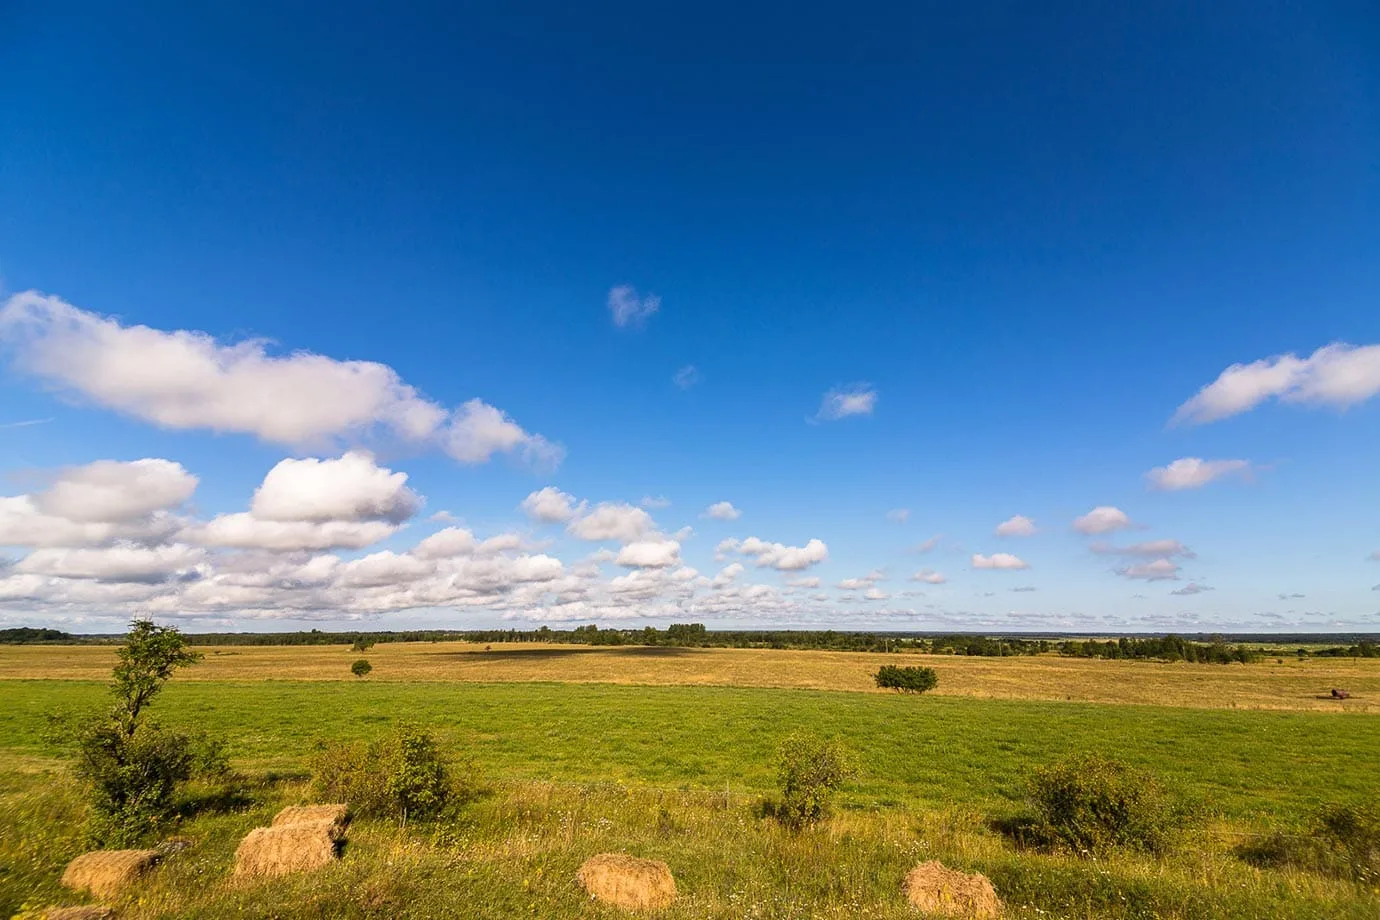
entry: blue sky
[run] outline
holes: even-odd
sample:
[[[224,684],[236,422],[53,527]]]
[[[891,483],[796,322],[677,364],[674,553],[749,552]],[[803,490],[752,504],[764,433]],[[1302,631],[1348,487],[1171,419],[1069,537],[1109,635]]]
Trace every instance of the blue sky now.
[[[229,10],[19,2],[0,10],[0,496],[0,622],[105,628],[143,611],[197,628],[686,622],[914,629],[1375,629],[1380,622],[1376,457],[1380,439],[1380,17],[1364,4],[1219,3],[1110,10],[1104,4],[812,7],[755,5],[544,7],[242,3]],[[1098,506],[1120,511],[1125,527],[1083,534],[1073,522]],[[547,487],[567,495],[535,518],[521,503]],[[451,526],[449,549],[420,541]],[[1000,553],[1027,567],[982,568]],[[705,516],[720,501],[742,516]]]

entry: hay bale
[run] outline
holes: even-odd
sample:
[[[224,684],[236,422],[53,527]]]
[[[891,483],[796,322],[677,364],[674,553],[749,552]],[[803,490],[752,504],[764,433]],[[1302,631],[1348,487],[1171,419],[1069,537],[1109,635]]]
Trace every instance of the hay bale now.
[[[110,850],[106,851],[95,851],[80,855],[67,866],[61,880],[63,886],[81,891],[89,891],[98,897],[113,897],[155,866],[161,855],[157,850]]]
[[[629,910],[658,909],[668,906],[676,898],[676,886],[669,868],[665,862],[637,858],[624,854],[609,853],[593,856],[578,869],[577,880],[592,898]]]
[[[112,920],[114,913],[113,908],[97,905],[88,905],[84,906],[50,907],[41,914],[42,920]]]
[[[272,821],[273,827],[299,823],[323,820],[331,820],[339,833],[343,833],[349,821],[348,807],[344,804],[317,804],[315,805],[289,806],[281,810]]]
[[[254,829],[242,840],[235,853],[234,875],[238,877],[269,877],[318,869],[338,859],[341,834],[335,822],[329,818]]]
[[[1002,904],[989,880],[981,874],[968,874],[947,868],[937,861],[930,861],[918,865],[907,874],[902,889],[909,903],[923,912],[954,917],[977,918],[995,918],[1001,916]]]

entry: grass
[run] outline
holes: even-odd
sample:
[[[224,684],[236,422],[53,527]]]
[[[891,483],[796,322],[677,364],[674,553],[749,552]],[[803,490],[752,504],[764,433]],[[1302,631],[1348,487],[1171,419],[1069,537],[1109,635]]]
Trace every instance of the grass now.
[[[363,655],[374,668],[367,682],[552,682],[791,688],[878,693],[872,677],[883,664],[924,664],[939,673],[938,695],[1004,699],[1077,701],[1229,709],[1277,709],[1380,714],[1380,659],[1286,659],[1249,665],[1226,665],[1073,659],[1054,656],[993,658],[752,649],[696,649],[520,644],[485,646],[455,641],[450,643],[391,643],[376,646]],[[343,646],[217,647],[202,649],[206,660],[177,678],[181,681],[286,680],[355,682],[349,667],[361,655]],[[110,646],[0,646],[0,678],[105,680],[115,659]],[[1328,696],[1333,686],[1351,690],[1353,699],[1338,702]]]
[[[208,804],[179,828],[196,846],[168,863],[123,906],[126,917],[594,917],[614,915],[584,900],[572,881],[580,861],[598,851],[624,850],[670,862],[684,898],[666,917],[903,917],[899,881],[913,864],[928,857],[990,876],[1016,916],[1087,918],[1374,917],[1380,912],[1377,893],[1304,872],[1252,869],[1231,854],[1243,836],[1303,823],[1321,803],[1374,800],[1380,751],[1380,721],[1364,715],[1207,709],[722,687],[636,687],[608,684],[339,681],[195,681],[177,679],[155,706],[162,719],[228,736],[236,766],[254,779],[245,799]],[[306,877],[247,887],[228,878],[234,846],[244,833],[305,794],[300,772],[312,739],[366,737],[382,732],[400,715],[433,727],[447,745],[472,755],[494,790],[444,827],[359,821],[340,865]],[[1026,779],[1034,768],[1075,750],[1095,750],[1154,771],[1198,804],[1203,828],[1167,859],[1126,855],[1094,861],[1016,852],[987,823],[1020,810]],[[107,690],[96,682],[15,680],[4,684],[0,738],[0,917],[29,906],[73,900],[55,884],[65,862],[81,850],[82,811],[72,782],[37,740],[45,711],[104,705]],[[773,787],[773,750],[781,737],[800,725],[840,738],[859,755],[863,772],[842,797],[839,814],[816,830],[795,836],[753,815],[753,803]]]

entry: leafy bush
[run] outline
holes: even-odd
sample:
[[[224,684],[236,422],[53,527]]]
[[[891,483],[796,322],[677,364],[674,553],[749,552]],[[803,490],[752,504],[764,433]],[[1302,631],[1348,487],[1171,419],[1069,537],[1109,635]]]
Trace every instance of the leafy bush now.
[[[86,786],[94,813],[89,835],[99,844],[125,845],[157,830],[173,818],[176,794],[181,784],[198,775],[222,775],[229,770],[224,745],[203,735],[192,736],[161,727],[147,718],[145,711],[176,669],[195,663],[201,656],[185,648],[185,639],[176,628],[155,626],[151,621],[135,621],[117,654],[118,660],[113,672],[116,703],[107,715],[53,720],[53,733],[69,746],[76,760],[74,771]]]
[[[371,639],[360,637],[354,640],[351,646],[351,650],[358,653],[362,653],[374,646],[375,642]]]
[[[790,827],[798,829],[817,822],[827,816],[832,798],[836,790],[856,774],[856,768],[852,755],[841,743],[802,732],[797,732],[787,737],[780,746],[777,757],[778,780],[781,792],[780,800],[763,802],[763,814],[775,818]]]
[[[450,805],[461,804],[477,792],[472,767],[468,762],[449,763],[432,734],[420,727],[404,724],[385,737],[369,742],[320,742],[311,759],[312,793],[318,800],[347,803],[353,812],[362,816],[380,816],[406,819],[425,819],[438,816]]]
[[[1319,813],[1312,828],[1303,834],[1278,832],[1238,848],[1238,855],[1247,862],[1261,868],[1296,867],[1373,886],[1380,884],[1380,811],[1372,806],[1330,806]]]
[[[1092,754],[1077,754],[1037,771],[1031,781],[1030,797],[1033,814],[1023,816],[1000,826],[1019,844],[1046,849],[1067,849],[1079,854],[1094,854],[1116,849],[1130,849],[1159,854],[1168,850],[1176,828],[1186,814],[1163,784],[1152,775],[1124,763]]]
[[[938,676],[934,669],[929,667],[904,667],[892,665],[886,665],[881,667],[874,677],[876,684],[879,688],[895,689],[899,692],[921,693],[935,688],[938,683]]]
[[[372,665],[365,659],[361,658],[352,663],[351,668],[351,673],[360,678],[364,677],[372,671]]]

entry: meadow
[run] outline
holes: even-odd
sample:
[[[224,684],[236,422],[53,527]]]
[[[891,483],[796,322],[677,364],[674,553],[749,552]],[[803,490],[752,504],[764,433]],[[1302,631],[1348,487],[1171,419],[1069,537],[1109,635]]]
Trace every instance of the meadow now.
[[[576,866],[592,853],[619,849],[669,862],[683,895],[666,917],[913,917],[897,890],[906,869],[927,857],[991,877],[1013,917],[1121,918],[1380,917],[1380,892],[1295,869],[1253,869],[1233,853],[1238,844],[1275,829],[1302,829],[1321,804],[1373,802],[1380,787],[1380,721],[1369,707],[1380,692],[1380,661],[1311,661],[1222,666],[1069,660],[923,657],[941,671],[940,693],[914,697],[868,691],[871,670],[904,656],[746,650],[477,648],[427,644],[371,648],[375,670],[366,681],[348,676],[353,653],[343,647],[208,649],[205,661],[179,674],[156,704],[160,720],[225,736],[245,788],[233,795],[206,793],[176,831],[193,842],[120,906],[126,917],[613,917],[617,913],[587,901],[573,882]],[[487,791],[452,821],[432,825],[358,820],[340,864],[309,876],[251,885],[229,879],[237,839],[285,804],[305,800],[304,763],[315,738],[371,738],[402,718],[430,727],[450,750],[473,761]],[[0,841],[0,915],[77,899],[56,885],[64,864],[83,849],[81,799],[62,762],[40,740],[46,713],[104,705],[109,648],[0,648]],[[1068,752],[1095,750],[1152,771],[1181,792],[1195,815],[1174,852],[1164,857],[1124,854],[1093,859],[1017,851],[991,824],[1021,812],[1030,772]],[[784,735],[801,726],[840,739],[859,756],[861,769],[828,822],[796,834],[754,814],[754,804],[774,789],[773,752]],[[1317,698],[1341,682],[1358,697],[1341,704]]]

